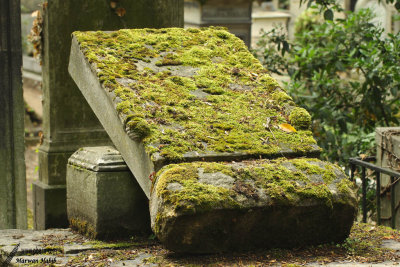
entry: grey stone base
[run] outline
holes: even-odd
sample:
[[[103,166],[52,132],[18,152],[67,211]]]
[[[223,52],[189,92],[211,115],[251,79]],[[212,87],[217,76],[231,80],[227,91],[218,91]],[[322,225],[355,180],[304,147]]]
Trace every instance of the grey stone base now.
[[[68,218],[72,227],[77,229],[81,233],[93,238],[102,239],[113,239],[119,237],[129,237],[129,235],[146,234],[151,233],[148,200],[123,160],[119,152],[112,147],[87,147],[79,150],[70,157],[67,169],[67,202]]]
[[[39,156],[39,176],[42,182],[51,185],[56,185],[65,184],[66,165],[68,158],[72,155],[73,151],[71,152],[64,152],[58,153],[45,151],[40,149],[38,154]]]
[[[66,209],[66,185],[48,185],[43,183],[39,181],[34,181],[32,185],[33,185],[34,220],[34,228],[38,230],[42,230],[51,228],[62,227],[67,227],[68,223]]]

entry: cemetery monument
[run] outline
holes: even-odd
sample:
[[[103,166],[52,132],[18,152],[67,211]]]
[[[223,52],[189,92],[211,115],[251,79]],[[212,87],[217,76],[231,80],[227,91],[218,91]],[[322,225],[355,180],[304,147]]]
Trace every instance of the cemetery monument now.
[[[145,194],[150,200],[151,226],[158,238],[170,249],[181,252],[204,253],[260,247],[287,247],[343,241],[348,235],[356,214],[357,204],[351,183],[341,169],[333,164],[316,159],[320,151],[310,131],[311,116],[302,108],[297,107],[288,95],[249,52],[243,41],[220,27],[198,29],[188,28],[120,30],[113,32],[74,32],[72,42],[69,72],[123,158]],[[69,214],[71,220],[75,214]]]

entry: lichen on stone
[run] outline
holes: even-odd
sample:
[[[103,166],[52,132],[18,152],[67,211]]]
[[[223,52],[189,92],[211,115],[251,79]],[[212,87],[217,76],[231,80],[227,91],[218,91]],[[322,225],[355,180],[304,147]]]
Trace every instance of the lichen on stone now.
[[[307,126],[308,118],[300,109],[296,109],[292,100],[247,49],[244,42],[222,28],[211,27],[198,29],[182,29],[178,28],[121,30],[114,32],[75,32],[74,36],[78,42],[82,51],[105,90],[112,95],[115,107],[128,131],[132,137],[144,143],[147,152],[151,155],[159,155],[170,161],[180,162],[186,153],[235,152],[276,157],[285,149],[302,155],[319,150]],[[298,131],[293,133],[284,132],[277,126],[283,123],[293,123]],[[289,115],[288,110],[293,110]]]

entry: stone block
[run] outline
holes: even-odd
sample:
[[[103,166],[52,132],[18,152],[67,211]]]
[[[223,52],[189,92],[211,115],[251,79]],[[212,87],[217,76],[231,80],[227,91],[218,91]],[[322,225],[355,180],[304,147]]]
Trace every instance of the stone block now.
[[[352,184],[338,166],[315,159],[279,159],[270,161],[265,160],[245,161],[238,163],[211,163],[201,162],[174,164],[164,167],[157,175],[150,203],[152,229],[167,248],[179,252],[202,253],[212,253],[236,250],[246,250],[258,248],[288,248],[334,242],[341,242],[347,238],[356,215],[357,203]]]
[[[68,227],[66,212],[66,185],[48,185],[40,181],[33,181],[32,186],[34,208],[33,206],[34,222],[34,226],[36,230],[41,230],[58,227],[60,228],[64,228]]]
[[[105,146],[101,147],[89,147],[83,148],[75,152],[68,160],[67,173],[67,211],[69,221],[72,227],[77,229],[82,233],[94,238],[105,239],[112,239],[118,237],[125,237],[135,234],[147,234],[151,232],[149,215],[148,200],[126,165],[119,152],[112,147]]]

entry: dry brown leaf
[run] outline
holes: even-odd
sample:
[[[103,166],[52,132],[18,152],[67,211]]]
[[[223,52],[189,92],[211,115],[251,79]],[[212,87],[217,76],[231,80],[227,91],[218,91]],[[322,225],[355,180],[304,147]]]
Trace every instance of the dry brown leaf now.
[[[31,13],[31,17],[37,18],[36,17],[38,16],[39,12],[39,10],[36,10]]]
[[[113,1],[110,2],[110,6],[113,10],[114,9],[117,7],[117,2]]]
[[[126,14],[126,10],[123,8],[118,8],[115,10],[116,14],[120,17],[122,17]]]
[[[282,123],[284,124],[280,124],[279,127],[282,130],[286,132],[292,133],[290,132],[296,132],[296,129],[291,125],[287,123]]]
[[[368,157],[367,156],[366,154],[365,154],[361,154],[359,155],[362,161],[363,160]]]

